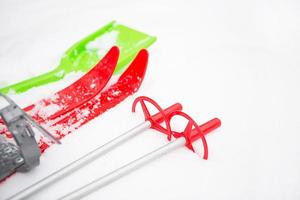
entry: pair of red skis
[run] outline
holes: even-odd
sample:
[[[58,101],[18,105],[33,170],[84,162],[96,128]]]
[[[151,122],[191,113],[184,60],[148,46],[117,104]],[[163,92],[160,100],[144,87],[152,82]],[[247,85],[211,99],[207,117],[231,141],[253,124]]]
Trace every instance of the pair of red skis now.
[[[139,88],[143,80],[147,68],[148,58],[148,54],[147,50],[141,50],[123,74],[119,78],[116,82],[109,86],[107,85],[112,76],[118,61],[119,55],[119,51],[118,47],[112,47],[106,55],[85,75],[71,85],[49,97],[42,100],[23,109],[34,119],[58,139],[60,139],[101,114],[107,110],[115,106],[129,96],[136,92]],[[39,140],[39,145],[42,152],[43,152],[53,143],[47,139],[41,136]],[[0,133],[10,138],[11,136],[6,127],[0,122]]]

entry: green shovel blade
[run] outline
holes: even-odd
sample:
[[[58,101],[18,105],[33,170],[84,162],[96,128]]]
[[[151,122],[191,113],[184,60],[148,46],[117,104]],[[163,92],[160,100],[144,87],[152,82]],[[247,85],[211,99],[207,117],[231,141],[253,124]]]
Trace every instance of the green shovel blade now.
[[[11,91],[18,93],[24,92],[32,88],[60,80],[64,78],[64,76],[72,72],[87,72],[102,58],[111,47],[117,45],[120,49],[120,57],[115,72],[115,74],[121,73],[124,69],[136,55],[140,49],[148,47],[156,41],[156,37],[151,36],[117,23],[113,21],[75,44],[67,50],[61,59],[58,67],[49,72],[15,84],[0,89],[0,92],[6,94]]]

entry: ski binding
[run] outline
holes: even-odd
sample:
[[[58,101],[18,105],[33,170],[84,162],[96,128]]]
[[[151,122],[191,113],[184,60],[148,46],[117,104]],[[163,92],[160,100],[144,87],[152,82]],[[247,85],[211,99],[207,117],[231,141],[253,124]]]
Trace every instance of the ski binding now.
[[[27,172],[34,168],[40,164],[40,158],[41,154],[40,149],[37,142],[34,137],[35,133],[33,127],[54,142],[59,143],[51,134],[40,125],[38,124],[28,115],[11,99],[7,96],[0,93],[0,116],[11,133],[15,142],[11,142],[7,140],[4,136],[0,135],[0,181],[4,179],[16,171]]]

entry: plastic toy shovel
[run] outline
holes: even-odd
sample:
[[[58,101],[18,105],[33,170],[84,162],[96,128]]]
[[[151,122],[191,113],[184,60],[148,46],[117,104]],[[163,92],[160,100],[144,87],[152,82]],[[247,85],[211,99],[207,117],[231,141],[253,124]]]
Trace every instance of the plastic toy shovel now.
[[[61,59],[58,67],[51,71],[36,77],[11,85],[0,89],[0,93],[6,94],[10,91],[17,93],[22,93],[32,88],[60,80],[66,75],[72,72],[86,72],[90,70],[105,54],[112,46],[118,46],[120,49],[120,58],[114,73],[120,73],[142,48],[147,48],[156,41],[156,37],[150,36],[146,34],[117,23],[113,21],[75,44],[67,50]]]

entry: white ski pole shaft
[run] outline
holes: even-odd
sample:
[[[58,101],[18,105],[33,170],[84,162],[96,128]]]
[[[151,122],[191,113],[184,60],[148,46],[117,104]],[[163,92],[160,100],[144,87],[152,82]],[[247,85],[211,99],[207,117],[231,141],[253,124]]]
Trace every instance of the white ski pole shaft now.
[[[9,200],[15,200],[24,199],[28,198],[35,193],[49,185],[72,173],[103,155],[115,147],[135,136],[140,133],[150,128],[152,124],[148,121],[141,124],[119,136],[113,139],[105,144],[90,152],[76,160],[64,167],[54,172],[48,176],[33,184],[29,186],[17,193],[10,197]]]
[[[40,180],[20,191],[7,199],[10,200],[15,200],[24,199],[28,198],[41,190],[47,186],[57,181],[74,172],[93,161],[106,153],[121,144],[132,138],[142,132],[150,128],[152,124],[148,120],[132,129],[113,139],[105,144],[90,152],[76,160],[64,167],[56,171],[44,178]],[[165,114],[171,113],[176,110],[181,110],[182,106],[177,103],[165,109]],[[157,113],[152,117],[159,122],[163,121],[161,113]]]
[[[166,145],[159,148],[133,161],[107,174],[97,179],[82,187],[77,189],[66,195],[58,199],[61,200],[77,200],[82,198],[101,188],[126,175],[144,165],[149,162],[154,160],[166,154],[179,147],[180,147],[184,146],[186,142],[184,137],[181,137],[171,142]]]
[[[82,198],[90,194],[96,190],[101,188],[126,175],[151,161],[156,159],[179,147],[185,146],[187,143],[186,137],[179,137],[173,141],[145,155],[105,175],[101,177],[96,179],[88,184],[83,186],[58,199],[61,200],[77,200]],[[221,122],[219,119],[215,118],[198,127],[195,129],[191,130],[190,138],[189,139],[191,144],[195,141],[201,138],[205,135],[209,133],[220,126]]]

